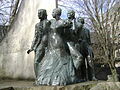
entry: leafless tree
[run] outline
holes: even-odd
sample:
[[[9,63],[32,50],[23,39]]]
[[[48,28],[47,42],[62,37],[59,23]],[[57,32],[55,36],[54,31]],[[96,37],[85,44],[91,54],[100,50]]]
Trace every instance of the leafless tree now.
[[[15,15],[17,12],[18,7],[20,0],[0,0],[0,25],[4,25],[9,24],[14,20],[12,19],[16,16]]]
[[[62,0],[58,0],[61,2],[63,2],[59,5],[65,7],[69,9],[70,8],[74,9],[79,15],[86,18],[86,19],[90,21],[86,23],[90,26],[91,26],[92,30],[94,30],[94,32],[96,36],[93,38],[96,38],[98,42],[97,44],[98,44],[101,51],[100,52],[102,51],[102,56],[101,56],[103,60],[107,62],[111,70],[112,76],[113,76],[113,80],[117,81],[116,75],[117,75],[116,69],[115,66],[115,52],[117,47],[116,45],[118,41],[117,42],[118,35],[120,32],[120,4],[119,0],[66,0],[68,1]],[[75,7],[77,8],[74,8]]]
[[[13,20],[14,22],[15,15],[16,15],[20,5],[20,1],[23,1],[21,0],[0,0],[0,42],[1,42],[9,31],[11,26],[12,26]]]

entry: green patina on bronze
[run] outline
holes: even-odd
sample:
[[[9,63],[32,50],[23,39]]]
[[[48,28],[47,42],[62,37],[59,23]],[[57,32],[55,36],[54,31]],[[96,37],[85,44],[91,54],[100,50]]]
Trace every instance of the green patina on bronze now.
[[[47,13],[45,9],[42,9],[38,10],[38,16],[40,20],[40,22],[36,24],[35,29],[35,34],[33,42],[30,49],[27,51],[28,55],[31,51],[34,51],[35,53],[34,69],[36,77],[35,82],[34,84],[37,85],[66,85],[73,84],[89,80],[95,80],[95,78],[93,70],[93,63],[92,63],[88,63],[91,61],[92,62],[93,54],[92,50],[90,46],[91,41],[90,40],[89,30],[83,27],[84,26],[83,19],[78,19],[78,21],[75,17],[75,12],[72,10],[68,11],[68,15],[67,13],[68,19],[67,19],[64,20],[60,18],[62,9],[58,8],[54,8],[52,13],[53,19],[49,20],[47,20]]]

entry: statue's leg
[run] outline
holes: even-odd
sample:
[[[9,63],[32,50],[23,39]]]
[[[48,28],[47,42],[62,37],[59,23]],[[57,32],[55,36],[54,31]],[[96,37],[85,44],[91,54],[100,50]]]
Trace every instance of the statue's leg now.
[[[86,58],[87,58],[88,62],[89,71],[90,75],[89,73],[89,79],[92,80],[97,80],[95,77],[94,62],[93,64],[93,62],[94,56],[92,48],[89,44],[87,47],[87,50],[88,54]]]
[[[82,63],[80,67],[81,67],[81,77],[83,81],[86,81],[86,68],[85,63],[85,59],[84,57]]]
[[[38,51],[36,51],[35,54],[34,66],[34,70],[36,78],[37,78],[37,68],[39,63],[37,61],[39,57],[38,55],[39,55]]]
[[[34,69],[36,77],[36,79],[39,74],[38,72],[39,70],[39,64],[43,58],[45,54],[45,47],[47,39],[47,36],[44,36],[41,41],[40,46],[39,44],[36,50],[35,56]]]
[[[90,75],[89,71],[89,67],[87,58],[85,58],[85,70],[86,76],[85,74],[86,78],[86,81],[89,81],[89,73]]]
[[[41,49],[37,50],[36,50],[35,54],[34,67],[35,75],[37,79],[38,73],[39,63],[40,63],[44,56],[45,52],[45,50],[39,50]]]
[[[89,67],[87,58],[88,52],[88,46],[86,42],[82,41],[80,44],[80,51],[82,54],[84,58],[83,62],[84,60],[84,62],[82,66],[83,69],[82,70],[83,76],[85,81],[88,81],[89,79],[89,69],[88,65]]]
[[[89,75],[89,79],[92,80],[97,80],[95,77],[95,73],[93,60],[88,54],[87,60],[88,59],[89,72],[90,74]]]

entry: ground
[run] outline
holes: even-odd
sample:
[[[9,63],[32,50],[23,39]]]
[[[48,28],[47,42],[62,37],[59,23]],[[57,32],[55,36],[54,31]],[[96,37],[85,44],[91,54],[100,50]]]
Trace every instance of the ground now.
[[[25,81],[21,80],[22,81],[18,80],[0,80],[0,90],[120,90],[120,82],[115,82],[99,81],[92,81],[80,83],[71,85],[63,86],[35,86],[33,85],[33,81],[27,81],[23,80]]]

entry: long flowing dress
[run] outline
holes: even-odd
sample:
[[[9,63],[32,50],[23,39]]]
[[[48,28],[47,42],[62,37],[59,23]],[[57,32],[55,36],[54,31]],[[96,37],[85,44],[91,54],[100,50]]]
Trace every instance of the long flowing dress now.
[[[42,61],[40,62],[39,67],[38,74],[39,72],[36,82],[37,85],[66,85],[74,83],[76,83],[76,79],[75,68],[73,62],[73,60],[68,51],[66,48],[67,46],[68,48],[67,43],[63,37],[64,31],[64,21],[62,20],[57,20],[53,19],[52,21],[51,19],[51,24],[50,28],[51,28],[48,38],[48,42],[47,51]]]

